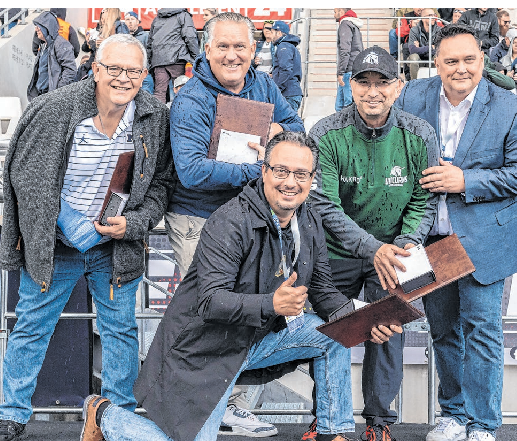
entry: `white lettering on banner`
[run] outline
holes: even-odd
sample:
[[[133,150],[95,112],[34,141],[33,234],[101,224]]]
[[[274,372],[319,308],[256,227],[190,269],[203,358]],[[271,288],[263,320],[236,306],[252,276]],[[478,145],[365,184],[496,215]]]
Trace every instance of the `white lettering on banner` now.
[[[157,8],[146,8],[142,15],[149,15],[149,14],[153,15],[157,15]]]
[[[262,9],[255,9],[254,14],[256,16],[270,16],[272,11],[273,12],[277,12],[279,16],[284,15],[286,11],[286,8],[264,8]]]

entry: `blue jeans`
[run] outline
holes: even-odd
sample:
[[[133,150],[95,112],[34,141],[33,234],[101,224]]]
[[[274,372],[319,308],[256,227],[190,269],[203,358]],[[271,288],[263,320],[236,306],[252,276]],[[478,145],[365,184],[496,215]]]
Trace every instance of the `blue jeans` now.
[[[336,112],[338,112],[345,107],[349,105],[353,102],[352,93],[350,84],[351,72],[346,72],[348,73],[343,74],[343,78],[344,86],[338,85],[335,107]]]
[[[296,113],[297,112],[301,104],[302,100],[302,96],[301,95],[299,96],[293,96],[285,97],[285,99],[293,109]]]
[[[154,81],[152,76],[149,72],[146,77],[144,79],[142,85],[142,89],[145,90],[151,94],[153,94],[154,90]]]
[[[423,297],[426,314],[430,325],[436,359],[437,370],[440,381],[438,398],[442,416],[454,418],[460,425],[467,425],[467,431],[487,431],[494,435],[502,420],[501,407],[504,355],[502,324],[502,299],[504,280],[485,286],[479,283],[470,275],[452,284]]]
[[[137,406],[132,389],[138,373],[138,338],[135,311],[136,292],[141,277],[120,286],[113,284],[113,300],[110,299],[110,281],[112,277],[111,242],[93,247],[83,254],[73,248],[66,247],[58,240],[54,255],[54,270],[51,282],[47,292],[41,292],[41,286],[34,282],[27,271],[22,267],[20,279],[19,301],[16,307],[17,322],[9,338],[4,363],[4,403],[0,405],[0,419],[10,420],[25,424],[32,414],[31,399],[36,387],[37,377],[42,365],[49,342],[60,315],[69,299],[73,289],[80,277],[84,274],[97,309],[97,326],[99,330],[102,344],[102,394],[117,404],[131,411]]]
[[[389,50],[391,55],[395,57],[399,56],[398,55],[399,46],[398,41],[398,37],[396,34],[396,29],[391,29],[389,32]]]
[[[324,322],[314,314],[306,314],[304,327],[290,334],[286,328],[278,333],[269,333],[259,342],[252,346],[245,361],[208,419],[194,441],[216,441],[218,430],[226,408],[227,401],[240,374],[244,370],[261,368],[299,359],[314,358],[314,374],[316,389],[317,410],[316,415],[318,419],[317,428],[318,433],[327,434],[336,434],[355,430],[350,382],[350,351],[314,329]],[[101,429],[106,441],[122,441],[126,440],[139,441],[170,441],[169,437],[152,421],[114,405],[110,405],[105,411],[102,418]]]

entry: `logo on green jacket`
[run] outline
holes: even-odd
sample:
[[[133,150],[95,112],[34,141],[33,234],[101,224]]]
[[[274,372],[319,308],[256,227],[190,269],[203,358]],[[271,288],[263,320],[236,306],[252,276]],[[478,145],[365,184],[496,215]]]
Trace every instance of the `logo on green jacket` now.
[[[403,186],[407,181],[407,174],[406,176],[402,176],[402,171],[403,173],[404,168],[399,166],[393,166],[390,172],[390,177],[387,177],[386,180],[385,184],[390,187],[397,186]]]

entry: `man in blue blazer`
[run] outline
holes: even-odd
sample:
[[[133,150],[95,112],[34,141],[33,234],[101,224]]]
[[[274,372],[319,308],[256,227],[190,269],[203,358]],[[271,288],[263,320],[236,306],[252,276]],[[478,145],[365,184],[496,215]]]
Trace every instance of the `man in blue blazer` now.
[[[436,130],[442,152],[439,166],[427,168],[421,180],[423,187],[441,194],[437,216],[429,237],[428,244],[452,233],[457,234],[476,268],[473,274],[424,298],[426,313],[430,324],[440,381],[439,398],[442,415],[437,426],[428,434],[427,441],[483,440],[495,440],[496,432],[502,421],[501,406],[503,368],[503,340],[501,310],[504,279],[517,270],[517,97],[483,79],[483,53],[475,31],[466,25],[451,24],[440,31],[437,37],[435,63],[439,76],[428,79],[411,81],[406,85],[397,102],[399,107],[428,121]]]

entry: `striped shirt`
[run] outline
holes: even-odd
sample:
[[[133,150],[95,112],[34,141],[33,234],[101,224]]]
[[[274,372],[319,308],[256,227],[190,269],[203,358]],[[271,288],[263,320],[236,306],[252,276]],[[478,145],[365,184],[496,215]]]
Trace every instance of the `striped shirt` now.
[[[134,151],[133,137],[132,130],[135,107],[133,100],[127,106],[115,132],[111,138],[99,131],[95,126],[92,118],[88,118],[79,123],[75,130],[74,137],[67,170],[64,179],[64,184],[60,196],[74,209],[84,214],[92,221],[98,220],[107,191],[110,182],[120,154],[126,152]],[[62,239],[62,233],[58,231],[58,238]],[[106,236],[101,242],[109,240]]]

